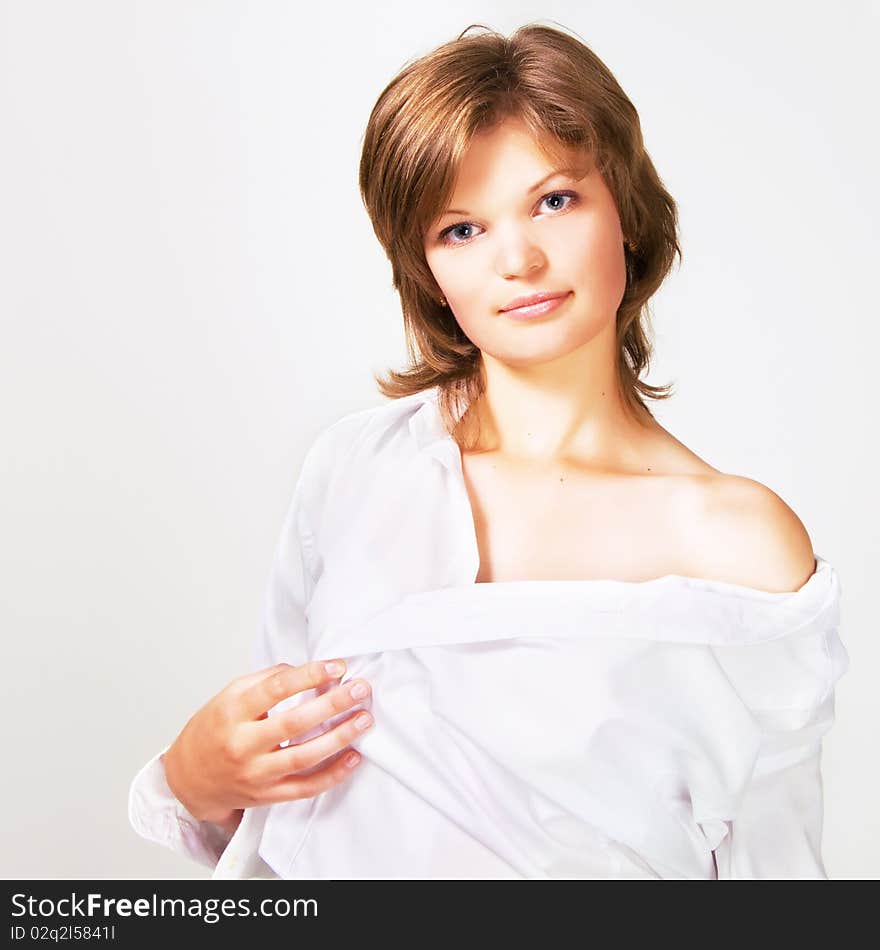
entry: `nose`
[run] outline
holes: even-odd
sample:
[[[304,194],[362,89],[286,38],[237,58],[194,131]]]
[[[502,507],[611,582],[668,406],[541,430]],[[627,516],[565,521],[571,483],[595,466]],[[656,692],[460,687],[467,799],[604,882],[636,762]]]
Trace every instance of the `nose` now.
[[[500,250],[497,265],[498,272],[507,279],[522,276],[542,267],[545,262],[545,256],[539,246],[525,238],[517,240],[511,240]]]

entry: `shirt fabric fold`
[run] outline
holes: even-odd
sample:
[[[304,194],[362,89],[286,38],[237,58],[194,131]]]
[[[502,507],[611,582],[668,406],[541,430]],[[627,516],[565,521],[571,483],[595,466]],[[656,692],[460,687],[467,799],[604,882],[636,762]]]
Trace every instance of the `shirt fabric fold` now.
[[[169,793],[158,754],[132,782],[128,812],[138,832],[214,869],[214,878],[629,878],[660,879],[823,878],[821,742],[834,721],[834,687],[850,662],[840,638],[840,580],[831,564],[817,555],[815,572],[797,592],[778,593],[673,574],[643,582],[607,580],[532,580],[476,584],[479,554],[458,446],[441,424],[436,388],[379,407],[349,414],[319,434],[303,461],[276,550],[252,667],[344,656],[348,678],[367,678],[376,725],[354,743],[364,759],[352,777],[316,797],[248,809],[231,841],[215,824],[195,821]],[[274,706],[273,716],[315,695],[311,690]],[[302,742],[348,716],[350,712],[297,739]]]

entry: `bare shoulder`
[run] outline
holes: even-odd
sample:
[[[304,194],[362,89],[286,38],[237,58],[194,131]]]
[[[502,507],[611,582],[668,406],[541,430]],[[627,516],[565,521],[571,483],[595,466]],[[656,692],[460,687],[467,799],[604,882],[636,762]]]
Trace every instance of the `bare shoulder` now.
[[[787,592],[799,590],[814,572],[816,565],[812,542],[802,521],[786,502],[768,486],[748,477],[719,473],[691,479],[691,509],[695,515],[690,554],[693,561],[692,575],[741,585],[769,592]]]

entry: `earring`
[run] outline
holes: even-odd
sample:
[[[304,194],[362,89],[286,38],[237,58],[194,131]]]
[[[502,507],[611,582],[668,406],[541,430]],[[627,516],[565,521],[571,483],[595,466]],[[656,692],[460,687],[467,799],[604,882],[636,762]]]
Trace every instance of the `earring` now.
[[[445,307],[447,306],[447,302],[445,298],[441,297],[439,302],[441,307]]]
[[[626,247],[632,252],[638,250],[638,244],[628,239],[625,242]]]

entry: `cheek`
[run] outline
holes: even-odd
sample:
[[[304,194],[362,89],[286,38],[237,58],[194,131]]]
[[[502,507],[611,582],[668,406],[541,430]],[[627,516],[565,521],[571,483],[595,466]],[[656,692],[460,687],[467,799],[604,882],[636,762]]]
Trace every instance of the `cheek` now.
[[[497,303],[487,291],[487,274],[491,272],[491,262],[474,247],[457,253],[453,252],[438,256],[431,267],[435,280],[449,303],[455,319],[465,334],[475,342],[472,332],[479,333],[479,324],[486,319],[487,311]]]
[[[470,297],[476,288],[486,286],[486,275],[491,263],[479,249],[471,248],[462,248],[458,250],[451,250],[435,258],[432,268],[432,272],[439,286],[445,290],[450,300],[459,297]]]
[[[603,222],[583,228],[570,236],[567,253],[572,269],[572,275],[579,285],[582,293],[587,293],[598,303],[606,303],[610,300],[615,300],[615,306],[620,300],[625,289],[626,269],[622,235],[614,222]]]

